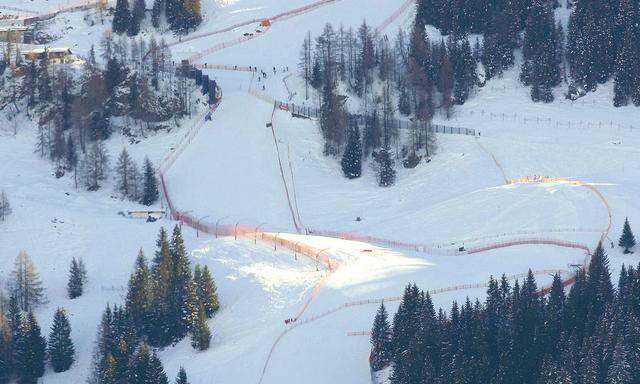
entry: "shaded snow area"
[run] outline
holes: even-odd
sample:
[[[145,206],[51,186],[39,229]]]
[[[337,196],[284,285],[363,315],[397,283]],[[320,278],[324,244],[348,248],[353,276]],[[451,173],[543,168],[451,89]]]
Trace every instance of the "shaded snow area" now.
[[[192,384],[218,383],[311,384],[370,384],[368,332],[380,299],[387,298],[390,314],[396,311],[398,302],[393,300],[409,281],[428,291],[469,284],[476,287],[434,294],[434,305],[446,307],[469,296],[483,298],[488,277],[536,271],[539,285],[549,284],[553,270],[566,271],[585,260],[582,250],[545,245],[522,245],[471,254],[454,252],[462,247],[466,249],[520,239],[542,239],[582,243],[593,249],[612,216],[612,230],[606,242],[617,241],[625,217],[640,224],[640,111],[635,107],[613,108],[611,83],[575,102],[566,101],[559,86],[554,104],[534,103],[518,81],[519,69],[515,67],[475,92],[465,105],[455,108],[451,121],[436,117],[437,122],[479,130],[481,137],[438,135],[438,150],[432,161],[407,170],[398,165],[396,185],[380,189],[369,161],[365,162],[361,179],[347,180],[342,175],[339,159],[325,157],[317,121],[294,118],[264,99],[290,100],[300,105],[317,106],[315,97],[306,100],[297,68],[300,49],[307,30],[317,37],[327,22],[356,29],[364,18],[374,28],[384,23],[401,5],[397,0],[339,0],[295,16],[274,21],[268,29],[252,22],[226,31],[228,26],[271,17],[310,4],[313,0],[202,0],[205,18],[194,39],[182,41],[166,33],[175,61],[204,53],[197,64],[257,66],[269,76],[259,83],[252,73],[203,69],[220,84],[223,96],[219,107],[164,176],[173,201],[180,210],[214,225],[258,227],[291,242],[313,247],[332,260],[331,271],[323,263],[267,242],[204,235],[184,226],[185,241],[193,263],[208,264],[219,288],[221,310],[208,322],[214,334],[210,350],[196,353],[186,340],[159,353],[170,379],[183,365]],[[49,302],[35,312],[46,335],[56,307],[68,309],[78,359],[70,371],[58,375],[48,370],[43,383],[82,383],[88,374],[98,323],[106,303],[121,303],[137,252],[142,247],[148,258],[153,255],[158,228],[177,224],[165,218],[153,223],[120,217],[117,212],[142,207],[113,197],[111,181],[96,193],[75,190],[72,177],[53,178],[51,163],[34,155],[35,124],[23,120],[17,136],[12,135],[13,124],[0,119],[0,189],[7,191],[14,213],[0,227],[0,280],[6,280],[19,250],[26,250],[32,257],[45,285]],[[107,144],[113,162],[124,146],[139,163],[147,154],[157,165],[201,117],[200,113],[169,132],[158,133],[133,146],[116,134]],[[109,22],[89,26],[82,13],[61,14],[51,25],[62,37],[56,44],[76,47],[82,53],[98,42]],[[83,257],[90,278],[86,294],[74,301],[66,299],[67,272],[72,257]],[[324,231],[347,232],[424,246],[419,249],[362,241],[349,241],[320,236]],[[614,277],[623,263],[637,263],[636,257],[607,246]],[[411,24],[412,9],[395,18],[383,32],[393,37],[399,27]],[[254,33],[253,39],[208,53],[207,49],[240,39],[246,33]],[[55,1],[8,1],[7,5],[33,7]],[[547,175],[545,182],[504,183],[508,180]],[[297,234],[293,218],[298,216],[303,227],[316,235]],[[593,184],[602,197],[578,182]],[[375,382],[385,382],[389,372],[382,372]],[[283,321],[298,316],[298,321],[288,326]],[[260,98],[249,93],[250,88],[266,97]]]

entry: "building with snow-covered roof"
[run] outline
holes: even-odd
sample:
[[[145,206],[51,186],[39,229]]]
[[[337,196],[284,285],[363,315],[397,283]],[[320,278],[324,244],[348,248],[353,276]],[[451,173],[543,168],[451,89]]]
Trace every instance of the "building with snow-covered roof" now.
[[[20,25],[11,25],[9,26],[0,26],[0,42],[23,43],[30,43],[32,39],[33,34],[30,28]]]
[[[36,48],[29,51],[23,52],[22,54],[26,60],[35,61],[41,60],[47,58],[52,63],[60,63],[64,64],[68,63],[73,60],[71,48],[62,47],[54,48],[44,47],[46,48]]]

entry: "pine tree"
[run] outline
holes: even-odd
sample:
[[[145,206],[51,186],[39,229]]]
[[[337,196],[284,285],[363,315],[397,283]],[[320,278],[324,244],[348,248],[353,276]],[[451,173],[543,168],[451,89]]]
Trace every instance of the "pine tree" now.
[[[526,85],[533,85],[532,96],[533,101],[542,101],[549,102],[553,100],[551,88],[560,82],[560,63],[558,55],[558,33],[556,29],[552,11],[546,2],[541,0],[535,0],[529,12],[529,16],[526,23],[523,51],[524,60],[521,70],[521,81]]]
[[[372,330],[371,338],[372,350],[370,359],[371,369],[374,371],[379,371],[389,365],[391,360],[391,331],[386,310],[384,303],[382,303],[376,315]]]
[[[455,102],[460,105],[464,104],[469,97],[471,91],[475,85],[477,80],[477,62],[473,55],[470,44],[468,39],[465,39],[460,46],[459,59],[458,57],[459,63],[454,69],[455,84],[454,88]]]
[[[165,0],[154,0],[152,10],[152,24],[154,28],[159,29],[165,15]]]
[[[46,54],[42,60],[41,59],[36,77],[37,83],[38,94],[38,98],[41,103],[49,103],[52,99],[52,94],[51,77],[49,73],[49,67],[50,69],[49,61]]]
[[[138,349],[133,357],[131,362],[128,376],[129,380],[127,382],[130,384],[168,384],[168,380],[161,363],[155,352],[151,352],[149,348],[146,344],[142,344]]]
[[[140,31],[141,22],[143,21],[145,17],[146,7],[145,0],[134,0],[133,8],[131,12],[131,20],[129,28],[127,32],[129,36],[136,36]]]
[[[174,228],[170,244],[170,251],[173,269],[171,279],[171,289],[169,307],[169,319],[172,330],[172,336],[176,341],[182,339],[195,322],[198,315],[198,310],[196,292],[196,288],[192,276],[190,262],[185,247],[180,228],[177,224]]]
[[[16,298],[20,308],[24,311],[29,311],[38,305],[46,302],[43,287],[34,265],[30,257],[25,251],[21,251],[15,261],[11,279],[9,283],[11,294]]]
[[[210,273],[208,266],[201,267],[196,265],[194,273],[194,281],[196,285],[196,293],[199,305],[203,305],[207,318],[211,318],[219,310],[219,300],[215,283]]]
[[[616,345],[613,356],[613,359],[607,375],[607,384],[633,384],[632,368],[628,359],[628,352],[626,344],[622,341]]]
[[[67,286],[68,298],[73,299],[80,297],[83,293],[83,289],[84,281],[87,277],[83,275],[83,271],[81,268],[81,263],[74,257],[72,260],[69,273],[69,278]]]
[[[186,372],[184,368],[184,367],[181,366],[178,374],[176,378],[175,384],[189,384]]]
[[[148,335],[152,321],[150,305],[151,301],[150,282],[150,272],[147,265],[147,262],[141,249],[136,260],[135,271],[130,277],[126,299],[126,311],[129,315],[134,326],[141,335]]]
[[[636,245],[636,241],[631,229],[628,219],[626,217],[623,229],[622,234],[619,240],[618,245],[624,248],[624,253],[626,254],[631,253],[630,249]]]
[[[147,156],[144,162],[143,179],[143,183],[141,203],[144,205],[149,206],[153,204],[158,200],[159,196],[158,185],[158,181],[156,176],[155,171],[150,161]]]
[[[151,356],[149,364],[149,376],[148,380],[143,382],[145,384],[169,384],[168,378],[165,372],[160,359],[154,351]]]
[[[557,362],[552,358],[545,358],[541,368],[540,376],[537,382],[539,384],[572,384],[571,378],[569,374],[564,367],[561,360]]]
[[[45,339],[41,336],[41,332],[33,313],[28,312],[28,314],[22,317],[19,334],[15,342],[15,355],[16,363],[15,370],[19,384],[28,384],[35,383],[37,379],[43,376],[45,369],[46,345]]]
[[[174,273],[173,258],[169,249],[166,230],[161,228],[157,241],[157,250],[153,261],[152,272],[152,303],[151,307],[153,328],[149,331],[149,343],[154,346],[165,346],[171,343],[173,339],[172,328],[176,324],[170,323],[169,317],[172,300],[173,274]]]
[[[207,350],[209,348],[211,337],[211,332],[206,322],[206,317],[205,312],[203,306],[200,306],[198,311],[196,320],[191,331],[191,344],[194,349],[201,351]]]
[[[58,308],[55,314],[48,341],[48,356],[54,371],[57,372],[63,372],[69,369],[72,364],[73,364],[75,351],[71,338],[71,328],[66,313],[63,309]]]
[[[78,156],[76,147],[73,138],[69,135],[65,147],[66,150],[65,155],[65,160],[66,166],[68,170],[75,170],[78,163]]]
[[[113,20],[112,29],[114,33],[121,34],[126,32],[129,30],[131,22],[131,15],[128,0],[117,0]]]
[[[350,179],[352,179],[360,177],[362,172],[362,145],[361,145],[359,129],[356,122],[353,120],[350,130],[346,147],[342,159],[341,164],[344,176]]]
[[[387,187],[393,185],[395,181],[396,172],[394,168],[393,163],[389,149],[384,148],[379,151],[378,155],[377,160],[379,166],[378,177],[378,182],[379,186],[383,187]]]

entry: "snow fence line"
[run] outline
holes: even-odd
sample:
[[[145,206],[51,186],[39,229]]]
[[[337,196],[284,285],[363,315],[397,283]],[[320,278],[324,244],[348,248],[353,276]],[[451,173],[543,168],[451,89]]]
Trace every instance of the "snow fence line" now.
[[[391,128],[405,130],[413,129],[433,133],[472,136],[476,136],[476,130],[474,129],[436,124],[429,122],[418,122],[393,118],[391,121]],[[295,103],[290,103],[277,100],[266,94],[258,91],[252,88],[248,92],[255,97],[269,104],[275,104],[277,108],[283,111],[290,112],[292,116],[301,116],[307,118],[320,118],[320,110],[312,107],[296,105]],[[350,115],[360,124],[364,124],[365,117],[361,115]],[[244,69],[232,69],[236,66],[216,66],[224,70],[233,70],[244,71]],[[212,66],[203,68],[214,68]]]
[[[407,0],[402,4],[400,8],[393,13],[393,14],[383,21],[383,23],[378,26],[373,32],[377,35],[385,29],[396,20],[404,13],[413,5],[415,5],[416,0]]]
[[[219,43],[198,53],[189,56],[189,61],[199,61],[204,57],[216,52],[248,41],[267,33],[273,23],[307,13],[320,7],[341,1],[342,0],[320,0],[302,7],[281,13],[274,16],[257,19],[253,19],[230,26],[219,30],[192,36],[183,40],[169,44],[169,46],[173,46],[177,45],[200,38],[234,30],[234,29],[245,26],[258,23],[267,22],[266,25],[260,25],[260,32],[248,32],[244,35],[226,42]],[[145,56],[152,52],[148,51]]]
[[[194,34],[186,38],[170,43],[169,46],[173,46],[178,45],[201,38],[231,31],[235,29],[253,24],[257,24],[266,21],[270,23],[306,13],[314,9],[336,2],[341,0],[321,0],[310,4],[269,17],[259,18],[255,18],[234,24],[230,26],[209,32],[205,32],[197,34]],[[260,27],[264,28],[266,27],[262,26]]]
[[[43,13],[33,12],[30,13],[37,13],[37,16],[30,17],[23,19],[24,25],[29,25],[39,21],[42,21],[50,19],[60,14],[65,13],[87,10],[102,7],[106,7],[107,3],[107,0],[97,0],[93,1],[77,1],[75,5],[65,7],[62,5],[50,7]]]

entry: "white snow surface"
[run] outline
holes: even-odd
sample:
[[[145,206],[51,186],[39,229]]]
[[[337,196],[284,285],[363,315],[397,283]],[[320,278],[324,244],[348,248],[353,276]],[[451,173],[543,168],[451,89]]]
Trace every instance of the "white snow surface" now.
[[[377,305],[353,306],[306,323],[310,319],[352,301],[398,296],[407,283],[416,282],[423,290],[486,282],[490,276],[511,275],[533,270],[567,269],[584,258],[582,251],[546,246],[526,245],[463,256],[440,256],[403,249],[387,249],[364,243],[296,234],[285,196],[272,133],[269,127],[273,106],[247,93],[256,80],[246,73],[206,70],[222,87],[224,101],[165,176],[175,205],[208,222],[252,226],[323,249],[341,266],[329,276],[300,318],[301,324],[287,331],[283,320],[293,317],[308,300],[313,287],[330,272],[314,261],[251,239],[216,238],[182,227],[193,263],[207,264],[213,272],[220,292],[221,310],[209,323],[214,335],[210,350],[195,353],[187,340],[159,352],[170,379],[184,365],[193,384],[270,383],[370,383],[368,336],[346,336],[370,328]],[[438,135],[439,148],[431,163],[410,170],[399,167],[396,186],[379,189],[368,163],[360,180],[343,179],[338,159],[323,157],[321,136],[315,121],[295,119],[282,110],[275,113],[273,122],[288,184],[293,187],[303,225],[314,230],[349,231],[379,237],[446,248],[491,243],[523,236],[581,242],[593,248],[608,223],[607,209],[589,189],[564,183],[505,184],[493,155],[509,179],[536,175],[571,178],[594,184],[607,200],[613,213],[613,230],[609,237],[615,242],[625,217],[639,218],[640,114],[635,107],[613,108],[611,83],[575,102],[565,101],[559,88],[553,104],[531,103],[528,90],[519,84],[517,66],[477,91],[445,124],[479,129],[481,138]],[[81,383],[89,374],[92,350],[101,313],[107,303],[122,303],[128,277],[140,247],[151,258],[158,229],[176,224],[166,219],[151,223],[123,218],[116,212],[139,207],[111,196],[111,184],[94,193],[74,190],[72,177],[53,178],[50,163],[34,155],[35,124],[21,119],[17,136],[0,115],[0,187],[8,193],[14,212],[0,227],[0,279],[7,281],[16,254],[24,249],[33,257],[50,299],[35,313],[46,334],[57,306],[69,310],[78,359],[70,371],[58,375],[48,370],[43,383]],[[319,35],[326,22],[357,28],[364,18],[375,28],[401,6],[397,0],[341,0],[305,14],[274,23],[265,33],[249,41],[201,58],[200,63],[257,66],[269,74],[264,93],[283,101],[289,97],[283,77],[300,105],[304,102],[304,89],[296,70],[300,46],[307,30]],[[198,33],[218,30],[249,19],[260,19],[309,4],[312,0],[204,0],[205,20]],[[112,161],[124,145],[138,161],[148,154],[156,163],[172,149],[196,118],[169,132],[130,146],[117,135],[108,142]],[[83,24],[82,12],[56,17],[63,37],[56,43],[86,52],[101,36],[106,26]],[[258,27],[253,25],[172,46],[176,61],[220,43],[233,40]],[[90,279],[86,294],[76,300],[66,299],[66,277],[73,256],[84,258]],[[446,307],[469,296],[483,300],[483,287],[434,295],[435,305]],[[637,263],[635,257],[607,247],[614,277],[622,264]],[[412,18],[409,10],[384,31],[392,36]],[[43,7],[56,1],[9,1],[7,5]],[[539,285],[550,282],[550,275],[539,275]],[[392,314],[398,302],[388,302]]]

